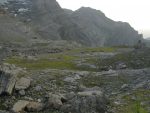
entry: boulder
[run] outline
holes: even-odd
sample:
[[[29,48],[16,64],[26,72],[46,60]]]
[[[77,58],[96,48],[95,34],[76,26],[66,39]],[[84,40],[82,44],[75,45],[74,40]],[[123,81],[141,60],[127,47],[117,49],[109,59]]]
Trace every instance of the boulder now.
[[[100,91],[86,91],[82,92],[78,92],[78,96],[85,97],[87,97],[93,95],[101,96],[102,94],[102,92]]]
[[[102,91],[97,90],[91,91],[90,90],[88,91],[78,92],[76,96],[73,99],[69,100],[68,101],[68,102],[61,107],[61,110],[64,112],[70,113],[68,112],[75,113],[105,113],[107,110],[107,102],[108,102],[106,98],[102,92]]]
[[[39,92],[40,91],[42,90],[42,87],[39,85],[35,87],[35,91]]]
[[[21,78],[16,82],[15,89],[18,90],[24,90],[28,88],[29,88],[31,81],[31,79],[22,77],[23,78]]]
[[[17,79],[16,75],[13,75],[9,73],[3,72],[5,71],[0,71],[0,95],[4,94],[8,94],[11,95],[13,91],[15,84],[17,80]]]
[[[23,100],[19,100],[19,101],[15,103],[12,109],[12,110],[14,113],[18,113],[26,111],[31,112],[35,112],[42,111],[44,107],[44,104],[42,103],[29,101]]]
[[[76,74],[68,76],[64,79],[64,82],[73,83],[77,82],[76,81],[81,79],[80,75],[79,74]]]
[[[19,93],[21,96],[25,96],[26,92],[25,94],[25,90],[20,90]]]
[[[116,66],[116,69],[119,69],[117,70],[122,69],[126,69],[127,67],[127,65],[126,64],[121,62],[120,64],[119,62]]]
[[[43,110],[44,108],[44,104],[37,102],[30,102],[26,107],[26,111],[33,112],[38,112]]]
[[[0,95],[4,94],[8,94],[11,95],[17,80],[18,79],[17,76],[20,72],[24,72],[23,71],[22,69],[17,67],[14,65],[9,64],[5,63],[2,65],[0,65]]]
[[[47,106],[48,107],[56,109],[58,109],[62,106],[64,101],[66,101],[66,98],[59,94],[55,94],[49,93],[49,96]]]
[[[13,74],[11,75],[16,75],[20,73],[21,72],[25,72],[22,68],[16,67],[16,66],[12,64],[5,63],[1,65],[0,66],[0,70],[1,70],[6,73]]]
[[[20,113],[20,112],[24,111],[25,107],[30,103],[29,101],[21,100],[19,100],[19,101],[15,103],[12,109],[12,111],[16,113]]]

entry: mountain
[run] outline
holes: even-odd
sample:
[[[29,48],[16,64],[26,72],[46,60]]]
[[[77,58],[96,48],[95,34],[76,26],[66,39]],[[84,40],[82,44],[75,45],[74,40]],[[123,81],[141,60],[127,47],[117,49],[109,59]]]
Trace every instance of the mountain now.
[[[101,12],[101,11],[86,7],[83,7],[73,13],[72,16],[82,31],[83,32],[87,35],[86,36],[90,38],[92,42],[91,42],[94,46],[94,44],[101,45],[131,45],[135,43],[138,40],[142,38],[142,36],[138,34],[138,32],[133,29],[128,23],[122,22],[116,22],[106,17],[104,13]]]
[[[25,36],[29,40],[36,37],[37,38],[45,40],[65,40],[74,41],[85,45],[92,46],[103,46],[126,45],[131,45],[135,44],[138,40],[142,39],[142,35],[138,34],[138,32],[131,27],[128,23],[120,22],[116,22],[106,17],[105,14],[100,11],[91,8],[83,7],[78,10],[74,12],[70,10],[64,9],[62,9],[56,1],[57,0],[6,0],[0,5],[0,9],[4,10],[8,13],[0,16],[3,18],[7,15],[12,22],[11,22],[10,26],[14,26],[16,29],[15,24],[20,23],[22,24],[16,28],[18,28],[18,30],[11,29],[11,35],[9,36],[16,37],[22,39],[24,39]],[[2,32],[7,29],[9,29],[9,24],[8,26],[3,28],[1,26],[0,32]],[[26,31],[21,31],[20,32],[21,26],[26,29],[28,30]],[[2,34],[7,36],[7,31],[5,34],[5,32]],[[7,23],[7,20],[4,21]],[[17,32],[17,37],[16,34],[16,30]],[[1,20],[0,24],[2,24]]]

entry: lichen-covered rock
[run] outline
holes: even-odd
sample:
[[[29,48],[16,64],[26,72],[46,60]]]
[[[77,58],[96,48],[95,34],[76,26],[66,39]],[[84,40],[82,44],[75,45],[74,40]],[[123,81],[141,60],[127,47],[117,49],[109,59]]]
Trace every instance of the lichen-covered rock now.
[[[28,88],[29,88],[31,81],[31,79],[22,77],[23,78],[21,78],[16,82],[15,89],[18,90],[24,90]]]
[[[0,95],[4,94],[8,94],[11,95],[13,91],[15,84],[17,80],[17,76],[18,74],[21,70],[22,69],[18,68],[13,65],[8,64],[4,64],[0,66]]]
[[[78,92],[76,96],[71,100],[69,100],[66,104],[61,107],[61,110],[64,112],[79,113],[105,113],[106,111],[107,102],[108,102],[107,100],[101,91],[96,91],[97,90],[93,91],[88,91]]]
[[[30,102],[26,107],[26,111],[32,112],[36,112],[41,111],[44,109],[44,104],[37,102]]]
[[[0,65],[0,70],[1,70],[6,73],[13,74],[11,75],[15,75],[20,74],[18,73],[25,71],[23,69],[15,66],[15,65],[7,63],[2,63],[4,64]]]
[[[19,100],[19,101],[15,103],[12,109],[12,111],[16,113],[20,113],[20,112],[24,111],[25,107],[30,103],[29,101],[21,100]]]
[[[20,90],[19,93],[21,96],[25,96],[26,92],[25,94],[25,90]]]
[[[12,109],[13,112],[18,113],[26,111],[31,112],[35,112],[42,111],[44,109],[45,105],[42,103],[29,101],[23,100],[19,100],[19,101],[15,103]]]
[[[2,71],[0,73],[0,95],[5,94],[10,94],[11,95],[16,81],[16,77],[10,74],[6,73]]]
[[[47,107],[57,109],[59,109],[63,104],[62,99],[63,101],[63,97],[64,96],[60,95],[49,93],[49,99],[48,97]]]

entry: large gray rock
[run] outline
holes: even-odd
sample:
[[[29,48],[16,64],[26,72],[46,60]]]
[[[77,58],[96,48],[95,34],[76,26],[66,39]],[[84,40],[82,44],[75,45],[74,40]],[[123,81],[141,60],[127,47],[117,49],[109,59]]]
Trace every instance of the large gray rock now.
[[[31,79],[22,77],[23,78],[21,78],[16,82],[15,87],[16,90],[24,90],[28,88],[29,88],[31,81]]]
[[[101,91],[97,90],[90,91],[90,90],[88,91],[78,92],[78,94],[73,98],[74,99],[68,100],[68,102],[61,107],[61,110],[65,112],[78,113],[105,113],[107,110],[107,100]]]
[[[12,109],[13,112],[18,113],[26,111],[31,112],[35,112],[42,111],[44,109],[45,105],[42,103],[29,101],[23,100],[19,100],[19,101],[15,103]]]
[[[25,96],[26,92],[25,94],[25,90],[20,90],[19,93],[21,96]]]
[[[60,95],[49,93],[48,98],[49,96],[48,101],[46,106],[49,108],[59,109],[63,104],[62,99],[63,97]]]
[[[17,80],[17,74],[21,71],[20,68],[15,67],[14,65],[4,64],[5,65],[1,65],[0,68],[0,95],[3,94],[7,94],[11,95],[13,91],[15,84]]]
[[[10,74],[4,73],[2,70],[0,73],[0,79],[1,77],[0,82],[0,95],[4,94],[8,94],[11,95],[14,87],[17,79],[16,78],[16,77]]]
[[[20,113],[20,112],[24,111],[25,107],[30,103],[29,101],[21,100],[19,100],[19,101],[15,103],[12,109],[12,111],[16,113]]]
[[[35,102],[30,102],[26,107],[26,111],[32,112],[36,112],[41,111],[44,109],[44,104],[43,103]]]

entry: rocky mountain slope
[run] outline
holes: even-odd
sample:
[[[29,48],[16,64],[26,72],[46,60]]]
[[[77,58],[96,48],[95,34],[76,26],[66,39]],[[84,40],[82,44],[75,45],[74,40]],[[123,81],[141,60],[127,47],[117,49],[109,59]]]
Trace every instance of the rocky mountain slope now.
[[[150,109],[149,105],[150,101],[150,59],[149,48],[136,49],[132,48],[111,47],[83,48],[78,48],[66,49],[70,47],[64,48],[64,43],[60,46],[56,48],[52,48],[51,43],[47,43],[43,44],[38,44],[30,46],[19,47],[14,45],[12,46],[1,45],[0,50],[0,59],[1,63],[0,68],[0,113],[69,113],[137,113],[135,112],[144,113],[149,113]]]
[[[22,37],[26,36],[27,37],[32,38],[34,37],[43,39],[60,40],[60,39],[64,40],[68,40],[75,41],[81,43],[85,45],[95,46],[116,45],[132,45],[138,40],[142,38],[142,35],[139,35],[138,32],[133,29],[128,23],[118,22],[113,21],[107,18],[102,12],[89,8],[82,8],[72,13],[62,9],[56,1],[57,0],[10,0],[12,1],[8,1],[2,5],[1,4],[1,9],[4,9],[8,14],[10,16],[18,19],[18,21],[16,22],[10,22],[13,23],[21,22],[25,24],[25,26],[23,27],[29,26],[29,28],[27,32],[26,33],[31,35],[27,35],[23,33],[18,30],[21,35],[22,33]],[[9,36],[20,37],[15,35],[15,33]],[[9,29],[7,26],[5,29]],[[10,32],[14,32],[13,30]],[[15,19],[10,19],[13,20]]]
[[[93,45],[95,44],[100,45],[119,45],[131,45],[135,43],[138,39],[142,38],[143,37],[139,35],[138,32],[133,29],[128,23],[120,22],[116,22],[106,17],[105,14],[100,11],[86,7],[83,7],[73,13],[72,15],[74,19],[82,31],[83,32],[87,35],[86,36],[90,38],[91,37]]]
[[[138,41],[143,36],[138,34],[129,24],[121,22],[116,22],[106,17],[102,12],[89,8],[82,8],[74,12],[61,8],[55,0],[0,0],[0,113],[150,113],[150,52],[149,54],[150,48],[145,47],[141,41]],[[105,47],[88,47],[82,46],[82,44],[90,46],[101,46],[124,45],[131,45],[137,42],[139,42],[136,48],[123,46]]]

